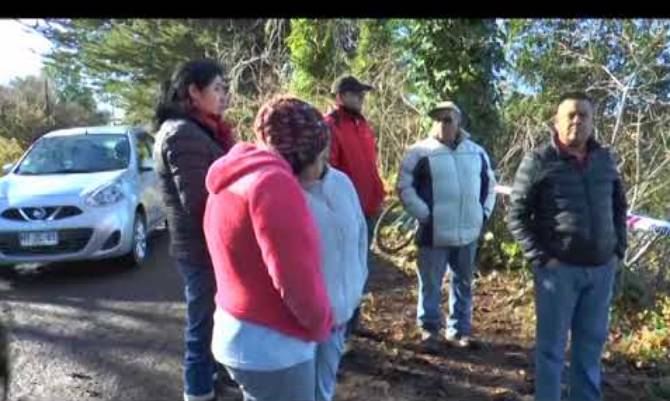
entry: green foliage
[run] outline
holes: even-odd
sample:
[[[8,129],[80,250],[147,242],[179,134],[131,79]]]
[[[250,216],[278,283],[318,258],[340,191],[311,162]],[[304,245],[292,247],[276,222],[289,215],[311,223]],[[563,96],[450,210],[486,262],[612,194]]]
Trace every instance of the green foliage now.
[[[352,73],[364,80],[369,80],[377,75],[384,67],[383,63],[387,61],[383,56],[394,52],[393,43],[394,39],[393,30],[395,25],[392,21],[381,19],[375,20],[365,20],[360,22],[360,37],[357,48],[355,57],[352,62]]]
[[[325,22],[316,20],[298,19],[291,21],[291,32],[287,39],[287,44],[291,54],[290,58],[293,69],[292,88],[297,95],[308,97],[320,93],[328,93],[328,82],[325,78],[329,76],[330,65],[335,56],[336,49],[333,35],[334,25],[332,21]]]
[[[465,113],[467,126],[477,140],[486,146],[489,140],[498,134],[500,124],[497,108],[500,99],[496,85],[496,74],[504,59],[498,31],[494,20],[412,20],[405,23],[406,34],[401,42],[405,50],[404,54],[411,80],[411,90],[419,96],[421,108],[426,111],[436,102],[443,99],[450,99],[456,102]]]
[[[344,73],[351,72],[350,64],[355,52],[356,36],[358,32],[358,22],[347,20],[326,20],[292,19],[290,33],[286,39],[286,44],[290,52],[290,60],[292,69],[291,86],[292,93],[310,100],[329,98],[332,83],[338,76]]]

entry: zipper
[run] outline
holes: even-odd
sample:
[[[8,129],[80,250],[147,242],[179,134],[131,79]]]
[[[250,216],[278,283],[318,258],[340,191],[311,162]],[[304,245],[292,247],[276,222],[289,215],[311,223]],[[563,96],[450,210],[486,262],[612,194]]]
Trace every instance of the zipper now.
[[[459,186],[459,217],[457,229],[459,243],[463,241],[461,226],[462,228],[463,210],[463,188],[460,171],[459,172],[456,156],[456,150],[449,149],[451,153],[454,165],[454,169],[456,174]]]
[[[592,240],[594,237],[593,223],[593,219],[592,202],[588,186],[588,180],[586,172],[586,167],[582,171],[580,168],[580,173],[582,176],[582,181],[585,193],[586,198],[588,218],[589,224],[589,240]]]

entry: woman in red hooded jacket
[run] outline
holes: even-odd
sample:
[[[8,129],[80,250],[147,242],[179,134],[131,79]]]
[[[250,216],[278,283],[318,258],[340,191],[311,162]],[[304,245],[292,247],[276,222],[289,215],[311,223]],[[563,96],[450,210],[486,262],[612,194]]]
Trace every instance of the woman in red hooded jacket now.
[[[246,401],[313,401],[315,397],[315,344],[328,338],[333,328],[332,310],[321,271],[321,255],[319,234],[301,186],[296,176],[315,161],[329,144],[329,130],[318,110],[301,100],[288,96],[281,96],[270,101],[261,108],[254,124],[259,144],[239,144],[210,167],[206,182],[209,193],[204,222],[205,234],[213,262],[218,288],[212,349],[214,356],[240,385]]]

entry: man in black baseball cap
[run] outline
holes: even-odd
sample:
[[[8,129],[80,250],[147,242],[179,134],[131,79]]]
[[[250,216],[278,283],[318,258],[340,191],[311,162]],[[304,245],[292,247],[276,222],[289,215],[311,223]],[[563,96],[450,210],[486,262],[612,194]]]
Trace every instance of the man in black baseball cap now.
[[[356,78],[350,75],[343,75],[333,83],[332,90],[336,102],[335,109],[328,113],[325,118],[332,132],[330,165],[344,172],[351,180],[358,193],[363,211],[372,228],[373,219],[380,211],[384,195],[384,187],[377,168],[376,136],[372,128],[362,114],[363,103],[367,92],[374,89],[371,85],[362,83]]]
[[[336,96],[338,94],[347,92],[362,93],[375,89],[370,85],[362,83],[357,79],[353,76],[349,75],[344,75],[337,79],[334,83],[332,87],[332,94]]]

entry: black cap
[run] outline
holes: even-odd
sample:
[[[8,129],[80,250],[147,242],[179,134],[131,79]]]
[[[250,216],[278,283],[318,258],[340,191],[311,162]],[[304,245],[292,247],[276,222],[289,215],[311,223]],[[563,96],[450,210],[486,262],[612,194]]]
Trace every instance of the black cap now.
[[[332,93],[336,94],[344,92],[363,92],[370,91],[374,89],[373,87],[367,84],[362,83],[357,79],[350,75],[346,75],[337,79],[334,83],[332,87]]]

